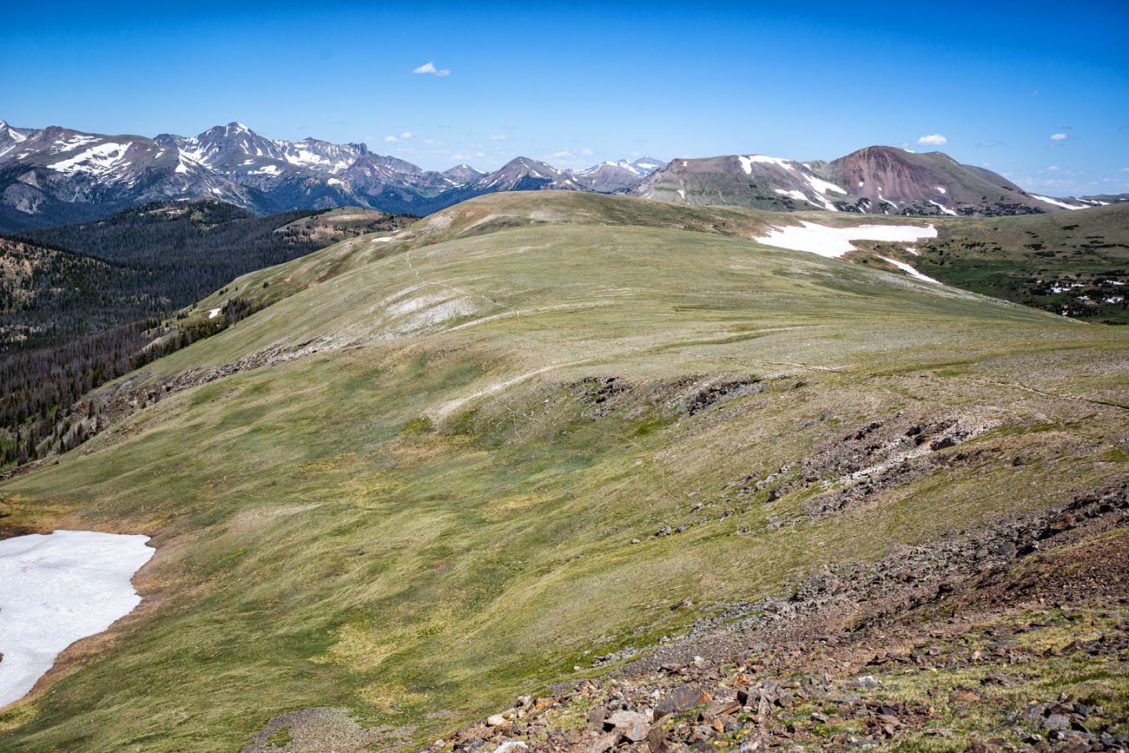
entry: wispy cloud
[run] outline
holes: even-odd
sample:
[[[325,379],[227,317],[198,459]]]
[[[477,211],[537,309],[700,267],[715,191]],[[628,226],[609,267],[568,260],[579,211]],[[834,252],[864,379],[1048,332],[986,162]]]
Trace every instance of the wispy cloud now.
[[[948,143],[948,139],[944,136],[938,133],[923,135],[917,141],[918,145],[939,146],[944,145]]]
[[[413,133],[409,131],[404,131],[397,135],[393,134],[387,135],[384,139],[385,142],[392,143],[406,141],[413,139]]]
[[[581,157],[589,157],[595,154],[593,149],[585,147],[574,149],[561,149],[552,153],[552,157],[560,159],[571,159]]]
[[[1068,134],[1059,132],[1060,133],[1055,133],[1050,136],[1050,140],[1056,142],[1060,142],[1068,140],[1069,137]]]
[[[437,68],[432,60],[413,69],[411,73],[419,75],[432,75],[438,77],[444,77],[449,76],[451,72],[450,69],[444,68]]]
[[[1004,144],[1004,142],[995,140],[985,140],[974,143],[974,147],[983,148],[990,148],[1000,146]]]
[[[491,140],[497,142],[504,142],[509,140],[509,136],[502,134],[497,134],[490,137]]]

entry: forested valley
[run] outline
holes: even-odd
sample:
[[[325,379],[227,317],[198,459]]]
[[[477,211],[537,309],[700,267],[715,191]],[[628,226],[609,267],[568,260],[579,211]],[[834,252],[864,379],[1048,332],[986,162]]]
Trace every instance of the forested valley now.
[[[18,237],[0,237],[0,468],[18,465],[77,445],[102,428],[93,410],[81,411],[75,403],[89,390],[165,354],[218,331],[251,312],[233,301],[216,319],[186,327],[175,313],[242,274],[294,259],[353,235],[398,228],[415,218],[366,210],[294,211],[259,217],[220,201],[198,200],[141,205],[96,222],[35,230]]]

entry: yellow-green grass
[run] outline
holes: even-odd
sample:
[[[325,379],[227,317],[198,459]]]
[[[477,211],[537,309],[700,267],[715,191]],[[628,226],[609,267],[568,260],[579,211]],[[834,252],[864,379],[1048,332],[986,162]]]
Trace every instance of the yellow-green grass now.
[[[129,377],[133,382],[233,362],[263,351],[303,355],[169,395],[54,463],[0,485],[17,525],[139,531],[153,534],[158,554],[137,580],[148,600],[75,670],[0,716],[0,747],[11,751],[233,750],[276,714],[307,706],[346,706],[363,722],[412,725],[417,743],[549,682],[592,671],[592,656],[626,646],[643,646],[694,618],[695,611],[669,607],[692,596],[697,614],[727,602],[778,592],[809,569],[831,562],[880,557],[895,546],[1051,502],[1126,472],[1125,379],[1129,339],[1121,333],[836,260],[761,247],[736,235],[669,228],[673,206],[584,196],[574,225],[561,198],[527,194],[470,201],[428,243],[424,220],[402,241],[351,240],[241,282],[290,275],[293,287],[272,306]],[[945,466],[862,509],[773,530],[765,521],[800,514],[807,491],[749,503],[734,496],[732,482],[777,472],[831,439],[897,412],[939,418],[970,414],[992,418],[1000,427],[974,440],[990,461]],[[763,378],[763,389],[690,415],[683,404],[711,379]],[[630,388],[599,404],[576,382],[588,376],[615,377]],[[467,232],[468,205],[475,215],[506,214],[553,222],[506,222]],[[602,206],[631,220],[608,227],[592,220]],[[663,524],[689,527],[679,535],[653,537]],[[1028,462],[1013,467],[1009,452],[1020,444]]]

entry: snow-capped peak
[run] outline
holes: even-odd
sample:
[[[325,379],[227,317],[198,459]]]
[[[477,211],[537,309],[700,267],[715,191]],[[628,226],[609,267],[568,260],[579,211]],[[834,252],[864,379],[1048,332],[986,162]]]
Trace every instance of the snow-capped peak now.
[[[625,170],[638,177],[645,177],[663,165],[662,161],[651,158],[644,157],[631,161],[624,159],[606,161],[580,171],[576,174],[583,176],[592,175],[605,168],[617,168]]]

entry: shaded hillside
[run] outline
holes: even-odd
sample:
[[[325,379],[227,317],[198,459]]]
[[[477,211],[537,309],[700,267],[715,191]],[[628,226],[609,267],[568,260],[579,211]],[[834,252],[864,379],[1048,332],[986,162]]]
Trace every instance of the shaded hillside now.
[[[0,354],[21,347],[33,347],[81,333],[87,333],[151,315],[169,304],[152,284],[152,275],[146,271],[43,245],[0,236]]]
[[[265,750],[301,733],[327,749],[445,750],[474,751],[482,745],[448,733],[507,706],[513,698],[605,675],[629,659],[664,661],[664,639],[737,620],[738,637],[807,603],[851,605],[869,584],[912,597],[918,572],[922,597],[956,587],[934,575],[1007,556],[984,536],[1017,520],[1049,523],[1075,500],[1096,498],[1126,477],[1129,340],[1123,328],[1100,327],[815,254],[769,249],[740,236],[762,222],[750,212],[541,192],[478,198],[388,236],[356,238],[230,283],[241,291],[274,291],[274,302],[215,335],[154,362],[87,397],[91,412],[112,424],[85,445],[0,485],[12,527],[48,529],[59,525],[151,533],[157,554],[133,581],[146,600],[87,653],[74,650],[36,693],[0,713],[0,746],[15,753],[45,750]],[[592,692],[592,706],[570,708],[570,729],[611,698]],[[233,293],[212,295],[186,317],[196,321]],[[1033,702],[1054,702],[1061,687],[1033,684]],[[626,688],[617,700],[634,710],[639,697]],[[1121,517],[1097,519],[1120,536]],[[989,718],[971,731],[999,734]]]
[[[257,217],[219,201],[146,205],[95,223],[36,231],[36,241],[0,238],[0,280],[3,306],[0,315],[0,465],[27,460],[80,443],[98,428],[75,413],[74,404],[87,390],[219,329],[247,313],[241,300],[198,322],[161,323],[163,318],[240,275],[301,256],[345,238],[375,230],[399,227],[409,219],[356,208]]]
[[[98,222],[28,231],[25,237],[102,259],[118,262],[149,273],[155,286],[174,309],[187,304],[242,274],[304,255],[331,242],[368,232],[394,229],[405,223],[405,219],[372,210],[351,209],[315,212],[304,210],[259,217],[223,202],[201,201],[151,204],[124,211]],[[320,223],[296,223],[299,219],[321,217]]]

